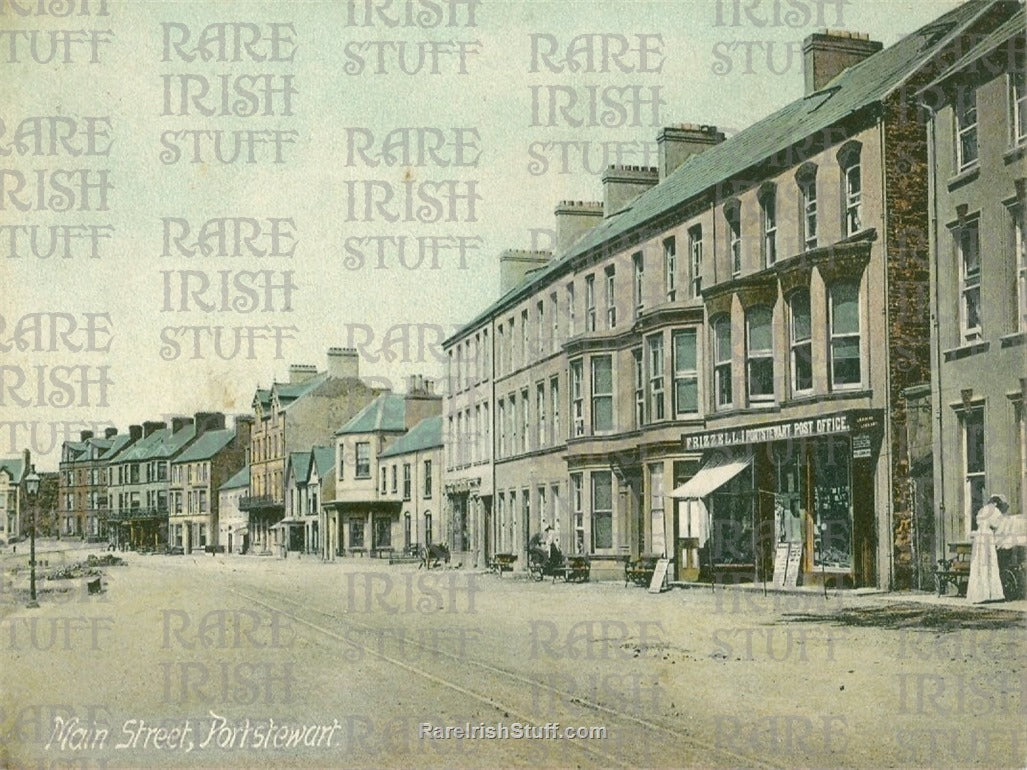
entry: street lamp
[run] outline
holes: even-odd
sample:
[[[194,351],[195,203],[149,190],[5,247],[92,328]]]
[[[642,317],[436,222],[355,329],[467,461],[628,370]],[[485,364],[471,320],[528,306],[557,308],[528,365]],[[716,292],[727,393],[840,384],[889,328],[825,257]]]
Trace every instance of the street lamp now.
[[[30,538],[30,601],[27,607],[32,608],[38,608],[36,585],[35,535],[36,531],[36,512],[37,496],[39,491],[40,479],[32,464],[29,475],[25,479],[26,491],[32,511]]]

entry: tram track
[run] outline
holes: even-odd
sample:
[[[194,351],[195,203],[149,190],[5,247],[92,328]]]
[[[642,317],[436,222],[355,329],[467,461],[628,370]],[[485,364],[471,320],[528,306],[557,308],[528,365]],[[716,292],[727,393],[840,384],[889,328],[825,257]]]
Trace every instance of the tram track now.
[[[617,723],[630,729],[643,730],[662,741],[672,740],[677,746],[666,746],[668,756],[675,755],[670,749],[688,747],[696,753],[704,753],[702,760],[705,765],[715,756],[722,765],[761,768],[785,768],[789,766],[770,761],[765,757],[740,753],[667,725],[607,705],[555,685],[516,672],[490,662],[465,655],[456,655],[447,650],[407,638],[403,643],[438,657],[448,659],[462,667],[469,667],[488,674],[523,691],[545,691],[568,707],[574,706],[587,712],[584,716],[603,715],[608,729],[616,729]],[[261,587],[262,596],[255,596],[238,589],[232,589],[240,597],[278,613],[322,635],[357,649],[361,652],[495,710],[501,714],[531,724],[539,722],[523,705],[514,705],[508,701],[516,699],[483,692],[478,688],[432,672],[348,637],[344,632],[347,627],[379,633],[382,629],[303,602],[272,589]],[[638,766],[638,759],[627,759],[596,748],[594,744],[576,740],[565,742],[583,752],[608,764],[624,767]],[[336,630],[323,620],[314,621],[298,612],[313,613],[331,622],[344,624],[344,628]]]

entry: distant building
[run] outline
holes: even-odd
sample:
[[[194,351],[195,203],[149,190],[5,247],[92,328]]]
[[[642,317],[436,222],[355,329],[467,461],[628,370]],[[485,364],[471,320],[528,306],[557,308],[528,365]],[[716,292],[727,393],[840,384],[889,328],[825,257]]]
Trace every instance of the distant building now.
[[[444,528],[445,517],[439,515],[443,505],[442,484],[443,450],[442,419],[440,415],[422,419],[380,455],[381,476],[388,474],[391,480],[392,468],[396,468],[400,480],[394,493],[391,488],[382,498],[394,507],[396,514],[390,535],[392,549],[414,555],[424,545],[451,540]],[[456,542],[463,547],[452,550],[453,561],[469,566],[473,564],[475,555],[465,548],[470,542],[467,532],[462,532]]]
[[[285,477],[287,461],[292,452],[309,451],[313,446],[334,444],[334,428],[345,422],[382,392],[359,379],[358,356],[354,349],[329,348],[327,370],[319,373],[313,365],[291,365],[288,383],[274,383],[269,389],[257,388],[252,402],[255,417],[250,440],[250,491],[240,502],[240,508],[249,514],[249,535],[253,548],[261,552],[271,552],[278,542],[273,527],[285,517]]]
[[[277,526],[280,531],[280,542],[287,550],[305,553],[321,553],[320,538],[321,528],[320,515],[322,502],[334,496],[334,467],[335,450],[333,446],[315,446],[309,451],[291,453],[286,471],[286,516]]]
[[[109,483],[107,461],[112,449],[119,450],[134,440],[132,435],[118,435],[117,428],[106,428],[104,438],[94,436],[92,431],[82,431],[78,442],[64,442],[59,466],[59,517],[63,524],[62,535],[98,539],[106,537],[106,521],[109,505],[107,492]]]
[[[232,429],[219,428],[202,430],[193,442],[172,461],[169,491],[169,542],[182,546],[186,553],[212,546],[228,545],[219,541],[219,488],[230,478],[236,475],[245,464],[253,417],[239,414]],[[197,414],[195,418],[198,427],[213,419],[212,415]],[[223,417],[216,424],[224,425]]]
[[[23,530],[22,513],[25,507],[23,487],[23,479],[28,474],[30,455],[26,449],[23,456],[0,458],[0,541],[6,544],[13,538],[19,538]]]
[[[249,493],[250,468],[246,465],[218,488],[219,507],[218,530],[218,542],[224,545],[227,552],[239,554],[247,552],[249,543],[248,526],[248,515],[239,508],[239,501]]]
[[[335,498],[323,502],[324,558],[332,559],[339,555],[372,554],[398,550],[406,537],[399,502],[410,501],[406,509],[422,518],[417,527],[427,542],[441,533],[437,507],[413,510],[414,469],[395,457],[387,458],[384,454],[411,429],[425,418],[440,415],[442,397],[434,393],[432,382],[421,377],[411,377],[406,394],[383,393],[336,431],[335,454]]]

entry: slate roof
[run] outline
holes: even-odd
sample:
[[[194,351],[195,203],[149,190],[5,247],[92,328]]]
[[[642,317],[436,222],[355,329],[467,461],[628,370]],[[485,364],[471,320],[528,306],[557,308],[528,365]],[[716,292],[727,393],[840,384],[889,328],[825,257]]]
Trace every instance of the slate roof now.
[[[110,460],[125,448],[131,440],[131,435],[127,434],[118,434],[111,438],[111,445],[100,457],[101,460]]]
[[[1027,28],[1027,15],[1020,13],[1012,16],[990,33],[986,35],[964,55],[946,69],[944,73],[922,90],[927,90],[948,79],[971,64],[987,55],[1007,41],[1018,34],[1022,36]]]
[[[292,475],[299,483],[305,483],[309,475],[311,451],[297,451],[289,453],[289,464],[292,469]]]
[[[443,446],[442,435],[442,416],[433,416],[422,420],[379,456],[383,458],[401,455]]]
[[[195,423],[181,427],[178,431],[173,433],[169,430],[163,440],[154,448],[154,452],[148,457],[161,458],[167,458],[174,457],[196,437],[196,428]]]
[[[576,241],[567,252],[533,273],[455,333],[444,344],[456,339],[537,286],[546,284],[552,276],[560,274],[572,260],[600,247],[628,237],[642,226],[703,194],[708,190],[786,151],[807,137],[819,133],[865,109],[880,102],[913,75],[924,62],[983,12],[1003,0],[970,0],[886,48],[843,71],[820,90],[796,100],[704,152],[692,156],[660,183],[648,189],[621,211],[606,218]]]
[[[20,482],[24,468],[24,460],[22,456],[14,457],[0,458],[0,469],[6,470],[11,477],[12,481],[16,483]]]
[[[401,432],[405,430],[405,398],[402,394],[384,393],[371,402],[340,428],[334,435],[382,432]]]
[[[130,462],[151,459],[160,444],[171,431],[167,427],[153,431],[149,436],[143,437],[128,447],[121,453],[111,460],[115,462]]]
[[[211,459],[231,442],[236,434],[234,429],[222,429],[220,430],[209,430],[204,433],[180,455],[176,458],[174,462],[196,462]]]
[[[257,388],[255,392],[252,404],[255,407],[258,402],[265,410],[269,409],[271,401],[271,392],[269,389]]]
[[[220,490],[227,490],[248,487],[250,482],[250,466],[247,465],[221,485]]]
[[[333,447],[315,446],[312,450],[314,461],[313,465],[317,472],[319,478],[323,480],[334,468],[335,456],[335,451]]]

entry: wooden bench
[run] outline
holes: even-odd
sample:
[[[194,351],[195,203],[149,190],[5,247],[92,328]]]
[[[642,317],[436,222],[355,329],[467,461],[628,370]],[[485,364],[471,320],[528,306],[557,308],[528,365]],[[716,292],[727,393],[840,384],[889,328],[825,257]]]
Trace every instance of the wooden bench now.
[[[656,568],[656,564],[660,557],[654,554],[641,554],[635,558],[628,557],[625,563],[625,588],[631,581],[640,586],[647,587],[650,583]]]
[[[394,549],[390,546],[383,546],[381,547],[377,547],[372,550],[373,557],[381,559],[384,558],[391,558]]]
[[[348,549],[350,556],[358,556],[362,557],[366,555],[367,552],[365,548],[360,547],[358,548],[352,548]]]
[[[952,556],[948,559],[940,559],[934,569],[934,573],[938,596],[944,595],[950,583],[955,586],[958,596],[966,596],[969,579],[970,565],[970,558],[972,547],[971,543],[949,543],[948,549]]]
[[[501,577],[503,572],[508,571],[513,571],[515,562],[517,561],[517,555],[510,553],[498,553],[493,556],[492,566],[493,570]]]

